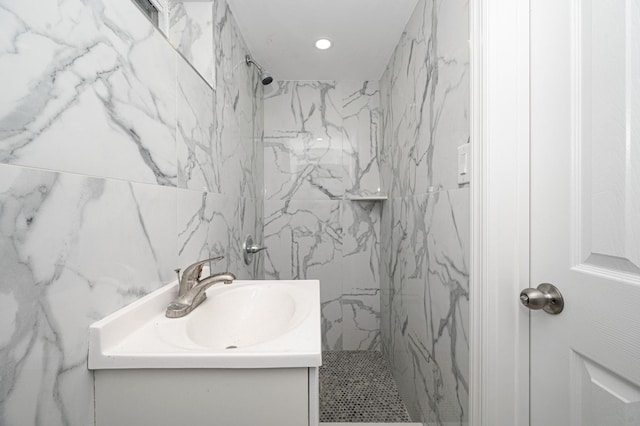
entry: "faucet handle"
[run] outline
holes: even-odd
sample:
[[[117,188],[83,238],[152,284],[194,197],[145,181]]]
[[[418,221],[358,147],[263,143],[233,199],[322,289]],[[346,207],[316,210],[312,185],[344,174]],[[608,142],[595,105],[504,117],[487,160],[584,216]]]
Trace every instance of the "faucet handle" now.
[[[253,237],[250,235],[248,235],[245,240],[242,247],[245,264],[249,265],[251,263],[253,255],[263,250],[267,250],[267,247],[254,244]]]
[[[268,248],[265,246],[259,246],[255,244],[247,248],[246,251],[251,254],[255,254],[263,250],[265,250]]]
[[[199,279],[201,274],[203,265],[210,262],[216,262],[224,259],[224,256],[218,256],[205,260],[199,261],[187,267],[184,271],[182,275],[182,280],[190,280],[194,281]]]

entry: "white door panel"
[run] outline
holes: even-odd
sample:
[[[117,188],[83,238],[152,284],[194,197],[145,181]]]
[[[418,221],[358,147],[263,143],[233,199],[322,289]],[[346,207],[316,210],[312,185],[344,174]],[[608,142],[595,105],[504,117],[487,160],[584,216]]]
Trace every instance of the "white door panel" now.
[[[531,2],[531,283],[533,287],[543,282],[553,283],[563,293],[565,310],[556,317],[540,311],[531,312],[531,426],[576,425],[640,425],[640,0],[537,0]]]
[[[572,417],[576,423],[585,426],[615,426],[640,425],[640,389],[631,382],[602,366],[597,364],[574,352],[571,356],[572,382],[573,388],[576,394],[572,407]]]

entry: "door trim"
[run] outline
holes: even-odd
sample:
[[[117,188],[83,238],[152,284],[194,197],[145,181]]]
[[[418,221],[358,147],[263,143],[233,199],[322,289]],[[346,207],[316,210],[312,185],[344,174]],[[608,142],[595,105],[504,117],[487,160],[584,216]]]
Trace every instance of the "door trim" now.
[[[471,122],[472,175],[471,184],[470,363],[470,424],[474,426],[529,425],[529,312],[519,306],[518,296],[521,289],[529,286],[529,190],[530,180],[529,150],[530,136],[529,94],[530,80],[529,55],[529,37],[530,0],[472,0],[470,4]]]

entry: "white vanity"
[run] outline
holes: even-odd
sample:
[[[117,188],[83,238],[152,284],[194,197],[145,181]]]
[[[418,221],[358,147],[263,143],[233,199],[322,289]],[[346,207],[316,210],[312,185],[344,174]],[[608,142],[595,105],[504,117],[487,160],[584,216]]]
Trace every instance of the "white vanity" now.
[[[319,282],[315,280],[295,281],[236,281],[228,285],[216,285],[207,290],[207,299],[191,313],[181,318],[165,318],[165,309],[177,294],[177,282],[164,287],[92,325],[90,335],[88,364],[95,376],[95,404],[96,426],[129,425],[173,426],[177,425],[248,426],[317,426],[319,420],[318,391],[321,348]]]

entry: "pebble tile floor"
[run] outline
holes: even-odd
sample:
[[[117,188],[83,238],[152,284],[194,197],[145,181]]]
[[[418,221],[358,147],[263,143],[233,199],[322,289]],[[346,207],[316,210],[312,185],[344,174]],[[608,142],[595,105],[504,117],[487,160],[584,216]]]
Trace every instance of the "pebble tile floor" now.
[[[401,398],[386,361],[380,352],[374,351],[326,351],[322,353],[323,363],[320,369],[320,422],[368,422],[372,423],[393,422],[411,422],[408,413]]]

